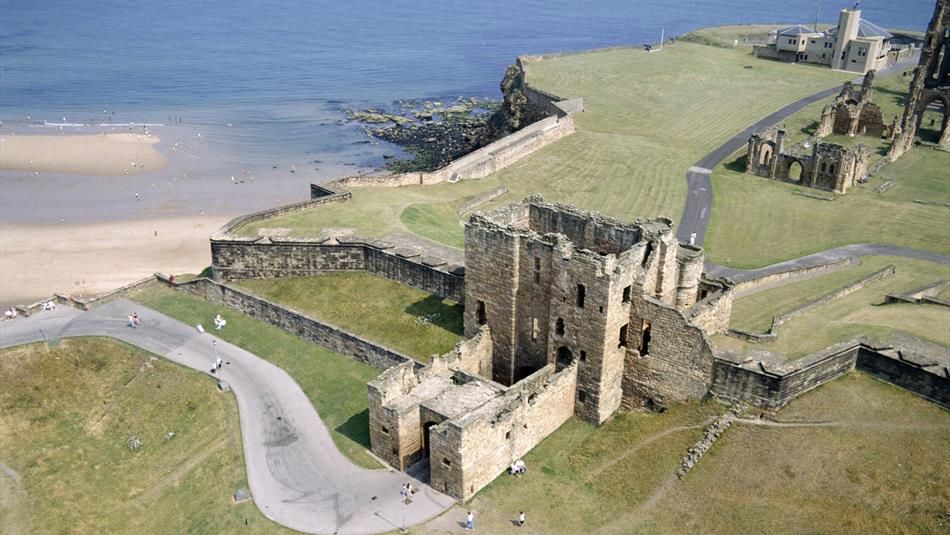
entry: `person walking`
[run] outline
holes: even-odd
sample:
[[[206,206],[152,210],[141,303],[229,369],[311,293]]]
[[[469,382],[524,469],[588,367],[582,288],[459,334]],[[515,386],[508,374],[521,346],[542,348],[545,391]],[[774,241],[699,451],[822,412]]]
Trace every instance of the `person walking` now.
[[[519,513],[518,523],[519,527],[524,527],[525,525],[526,519],[525,514],[523,511]]]
[[[474,530],[474,511],[468,511],[467,516],[466,526],[465,529],[468,530]]]

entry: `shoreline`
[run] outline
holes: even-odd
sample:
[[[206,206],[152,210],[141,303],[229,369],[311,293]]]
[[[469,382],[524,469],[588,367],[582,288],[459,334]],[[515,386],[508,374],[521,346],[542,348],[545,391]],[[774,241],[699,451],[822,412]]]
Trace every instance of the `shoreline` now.
[[[197,273],[210,264],[210,251],[208,240],[212,233],[226,223],[233,215],[214,215],[67,225],[5,223],[0,234],[0,249],[3,253],[0,275],[0,307],[31,303],[58,293],[89,296],[104,292],[145,277],[157,271],[165,273]]]
[[[163,141],[158,136],[146,133],[113,133],[56,135],[36,134],[18,134],[14,132],[0,136],[0,170],[34,173],[47,172],[103,177],[138,174],[163,170],[168,164],[168,158],[154,147]]]

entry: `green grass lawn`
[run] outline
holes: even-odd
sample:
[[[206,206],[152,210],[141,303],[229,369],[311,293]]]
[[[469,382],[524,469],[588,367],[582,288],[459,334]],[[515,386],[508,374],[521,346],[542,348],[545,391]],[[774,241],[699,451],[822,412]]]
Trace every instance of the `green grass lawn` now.
[[[744,174],[745,162],[744,149],[715,169],[713,175],[714,201],[709,231],[704,245],[711,261],[735,267],[753,268],[851,243],[879,243],[900,245],[950,254],[950,241],[946,237],[946,229],[950,227],[950,208],[913,203],[917,199],[950,204],[950,154],[917,147],[886,167],[866,184],[857,185],[831,203],[796,195],[792,192],[812,192],[816,190]],[[879,105],[887,123],[901,112],[909,81],[898,72],[877,78],[873,101]],[[816,131],[824,105],[831,102],[831,98],[805,107],[785,120],[791,143],[803,140]],[[872,162],[886,155],[890,144],[884,140],[865,136],[829,136],[826,140],[848,146],[863,142],[872,147]],[[896,183],[882,194],[873,190],[890,178]]]
[[[464,249],[464,228],[456,214],[456,208],[459,202],[450,202],[422,203],[411,204],[402,212],[400,219],[409,231],[422,237],[460,249]]]
[[[894,331],[900,331],[950,347],[950,308],[934,305],[894,304],[880,306],[886,293],[900,293],[926,285],[940,279],[950,278],[950,266],[924,261],[893,257],[864,257],[861,265],[814,278],[759,292],[736,300],[734,304],[731,327],[763,333],[771,323],[772,317],[863,277],[893,263],[897,268],[896,273],[847,296],[788,321],[780,327],[777,339],[771,342],[752,344],[724,335],[713,336],[714,344],[720,348],[734,350],[754,349],[770,351],[785,355],[789,358],[798,358],[858,335],[871,335],[885,342]]]
[[[329,430],[336,445],[342,453],[358,464],[376,469],[380,465],[365,452],[369,448],[367,383],[378,375],[378,370],[301,339],[264,322],[194,296],[162,286],[156,285],[135,292],[130,295],[132,299],[190,325],[201,323],[209,326],[216,314],[220,314],[228,321],[227,326],[216,335],[278,366],[291,375],[309,398]]]
[[[432,354],[441,354],[451,350],[462,337],[462,319],[463,307],[453,301],[443,299],[388,279],[364,272],[328,273],[310,277],[291,277],[241,281],[236,284],[259,295],[423,361],[428,361]],[[420,318],[429,318],[427,322],[420,321]]]
[[[296,235],[319,235],[328,227],[352,228],[359,235],[380,237],[392,232],[413,232],[458,247],[457,218],[442,206],[505,185],[510,193],[481,208],[489,208],[541,192],[548,200],[566,202],[625,219],[660,216],[680,218],[686,194],[685,170],[698,159],[743,128],[791,101],[844,81],[851,76],[820,68],[754,60],[746,50],[733,50],[682,42],[653,54],[637,49],[618,49],[545,59],[530,63],[530,83],[565,97],[584,96],[586,111],[576,117],[578,132],[485,179],[449,184],[395,188],[354,188],[352,201],[298,212],[247,225],[238,230],[239,234],[256,236],[259,227],[287,227]],[[431,205],[422,210],[410,206],[419,204]]]
[[[33,344],[0,351],[0,461],[23,477],[19,486],[8,475],[0,474],[0,531],[7,533],[291,533],[263,517],[251,501],[233,504],[232,493],[247,486],[237,407],[232,394],[218,392],[212,379],[128,345],[102,338],[66,339],[54,348]],[[134,452],[126,444],[133,434],[142,445]]]
[[[950,413],[907,392],[855,372],[800,397],[774,416],[781,421],[831,421],[842,425],[828,428],[769,428],[735,424],[683,480],[669,479],[685,452],[700,436],[703,428],[681,429],[699,424],[725,409],[713,403],[677,405],[664,414],[619,414],[599,429],[572,419],[525,456],[529,474],[521,479],[503,475],[463,506],[478,511],[477,529],[490,533],[615,533],[824,533],[908,533],[939,532],[950,504],[950,461],[945,446],[950,438]],[[413,533],[444,533],[465,515],[457,508]],[[512,524],[519,511],[525,511],[529,527],[522,529]]]

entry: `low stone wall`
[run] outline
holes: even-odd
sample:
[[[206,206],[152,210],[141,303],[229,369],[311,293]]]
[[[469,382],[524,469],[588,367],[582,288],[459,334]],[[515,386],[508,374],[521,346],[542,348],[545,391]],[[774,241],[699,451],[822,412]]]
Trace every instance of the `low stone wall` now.
[[[230,281],[253,278],[266,278],[315,275],[335,271],[367,271],[438,296],[460,302],[464,302],[464,267],[449,264],[442,259],[426,256],[417,251],[399,249],[377,240],[356,238],[341,238],[336,240],[293,238],[282,239],[272,238],[211,238],[212,268],[215,280]]]
[[[918,353],[909,349],[896,348],[865,337],[859,337],[833,346],[796,361],[775,365],[740,355],[717,355],[714,362],[711,393],[726,400],[742,400],[763,408],[774,409],[782,407],[792,399],[812,389],[855,369],[861,370],[887,382],[897,385],[938,404],[950,408],[950,368],[947,363]]]
[[[573,120],[569,114],[559,116],[551,116],[531,124],[486,146],[458,159],[435,171],[384,175],[362,175],[347,177],[334,182],[334,187],[401,187],[415,185],[430,185],[486,177],[500,170],[575,131]],[[577,108],[578,104],[572,104],[571,108]]]
[[[901,302],[915,304],[935,304],[943,306],[950,306],[950,303],[937,297],[940,292],[945,288],[950,285],[950,280],[943,279],[917,289],[899,294],[887,294],[885,297],[885,304],[897,303]]]
[[[896,273],[895,265],[890,265],[855,282],[823,295],[802,305],[773,318],[769,331],[763,334],[753,333],[736,329],[730,329],[726,332],[732,336],[744,339],[751,342],[760,342],[774,340],[778,334],[779,327],[792,319],[857,291],[877,281]]]
[[[734,289],[735,294],[737,298],[754,293],[763,286],[792,278],[816,274],[827,271],[829,272],[835,269],[848,265],[857,265],[860,261],[855,258],[844,258],[818,264],[771,274],[738,282]]]
[[[457,217],[461,217],[465,214],[474,210],[508,193],[508,187],[500,186],[489,191],[479,195],[457,207],[455,212]]]
[[[422,366],[417,361],[385,346],[362,338],[345,330],[309,317],[292,309],[272,302],[243,290],[207,279],[202,278],[182,283],[171,283],[173,287],[200,297],[218,305],[227,307],[268,323],[296,336],[379,369],[383,370],[402,363],[409,362],[414,366]]]
[[[303,201],[243,215],[231,220],[216,232],[212,239],[229,237],[238,227],[277,216],[300,211],[319,205],[348,201],[352,196],[350,192],[339,189],[331,185],[324,185],[310,184],[310,200]]]

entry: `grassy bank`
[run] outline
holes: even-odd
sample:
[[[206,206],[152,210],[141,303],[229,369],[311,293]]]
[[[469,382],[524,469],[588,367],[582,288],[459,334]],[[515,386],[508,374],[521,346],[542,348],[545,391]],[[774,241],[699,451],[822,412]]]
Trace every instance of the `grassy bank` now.
[[[0,528],[7,533],[291,533],[263,517],[251,501],[234,504],[230,496],[239,488],[247,488],[237,408],[233,395],[218,392],[211,379],[127,345],[104,338],[65,339],[55,348],[34,344],[0,351],[0,461],[22,477],[18,484],[8,473],[0,474]],[[141,442],[139,448],[128,447],[132,436]]]
[[[431,355],[450,351],[462,336],[463,306],[416,289],[366,272],[332,273],[309,277],[292,277],[241,281],[236,284],[258,295],[339,327],[423,361],[428,361]]]
[[[359,235],[383,236],[391,232],[414,232],[457,247],[459,234],[443,230],[458,224],[455,217],[430,217],[434,209],[420,215],[418,207],[403,215],[411,205],[449,203],[504,185],[510,192],[484,208],[517,200],[536,192],[551,200],[568,202],[626,219],[663,215],[678,219],[682,211],[686,192],[684,173],[690,165],[737,132],[790,101],[840,83],[850,76],[825,69],[754,60],[745,50],[732,50],[683,42],[651,54],[638,49],[617,49],[531,61],[529,81],[538,87],[565,97],[585,97],[585,112],[576,116],[577,132],[485,179],[425,187],[354,189],[351,202],[320,207],[259,222],[239,229],[239,234],[256,235],[259,227],[287,227],[296,235],[315,235],[330,227],[349,228]]]
[[[852,243],[878,243],[899,245],[950,254],[950,246],[944,229],[950,228],[950,210],[943,206],[914,203],[915,199],[950,204],[950,183],[947,172],[950,167],[950,154],[917,147],[886,167],[866,184],[857,185],[831,203],[795,194],[815,190],[744,174],[745,156],[742,150],[715,169],[712,177],[714,192],[713,210],[705,246],[711,260],[717,263],[744,268],[754,268]],[[885,121],[889,122],[902,111],[902,104],[907,92],[908,79],[899,72],[878,78],[873,101],[881,107]],[[803,140],[816,132],[823,108],[832,98],[804,107],[784,121],[791,143]],[[872,148],[872,161],[882,158],[890,147],[888,141],[866,136],[831,136],[826,140],[848,146],[864,142]],[[883,182],[893,180],[893,185],[882,193],[875,191]]]
[[[802,396],[773,417],[784,422],[831,422],[829,427],[766,427],[735,423],[682,481],[672,475],[683,454],[702,433],[703,422],[725,408],[711,404],[680,405],[663,414],[621,414],[598,429],[572,419],[527,455],[528,475],[520,479],[503,475],[464,506],[478,511],[478,529],[493,533],[523,533],[512,521],[525,510],[530,530],[540,533],[804,533],[833,531],[837,533],[910,533],[937,532],[950,502],[950,461],[944,446],[950,438],[950,413],[907,392],[856,372]],[[457,508],[415,532],[447,532],[465,512]]]
[[[718,347],[737,351],[751,348],[784,354],[789,358],[798,358],[858,335],[869,335],[885,341],[897,330],[950,347],[950,308],[934,305],[895,304],[882,306],[885,294],[905,292],[945,278],[950,278],[950,266],[925,261],[894,257],[865,257],[858,266],[756,293],[736,300],[734,304],[731,327],[763,333],[770,326],[772,316],[786,312],[824,294],[835,290],[891,264],[896,266],[896,273],[851,294],[795,318],[782,325],[775,341],[764,343],[750,344],[732,337],[717,335],[712,339]]]
[[[153,286],[131,294],[132,299],[190,325],[200,323],[209,325],[216,314],[220,314],[229,322],[223,330],[214,332],[217,336],[275,364],[291,375],[311,401],[330,432],[334,442],[341,452],[356,463],[366,467],[378,468],[379,464],[365,452],[370,447],[368,431],[368,405],[366,383],[378,375],[378,370],[303,340],[268,324],[232,310],[218,306],[202,299],[162,286]]]

